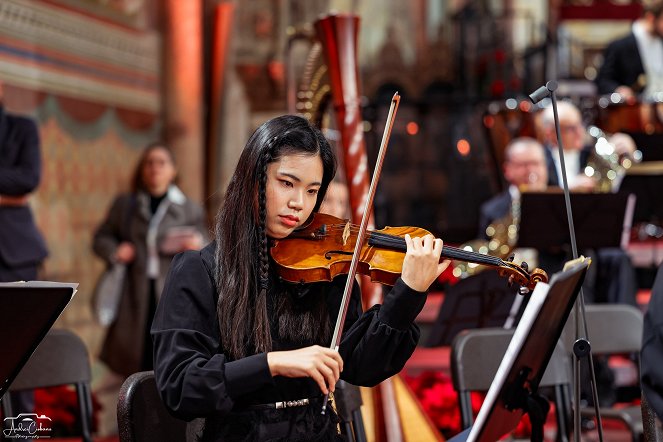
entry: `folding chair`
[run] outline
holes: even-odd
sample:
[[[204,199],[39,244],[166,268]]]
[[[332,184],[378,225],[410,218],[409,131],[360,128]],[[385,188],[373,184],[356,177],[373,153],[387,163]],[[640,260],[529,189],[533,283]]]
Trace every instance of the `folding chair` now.
[[[458,334],[452,343],[451,358],[451,370],[453,386],[458,394],[462,428],[466,429],[472,425],[474,418],[471,403],[471,391],[485,392],[489,389],[511,339],[514,331],[500,328],[484,328],[464,331]],[[538,387],[552,387],[554,391],[557,422],[558,428],[557,441],[568,441],[570,425],[570,388],[571,382],[569,354],[560,342],[558,342],[548,366]]]
[[[126,379],[120,390],[117,408],[117,417],[120,442],[146,442],[150,441],[171,442],[182,442],[187,440],[187,422],[173,417],[167,410],[160,397],[157,389],[153,371],[146,371],[133,374]]]
[[[86,442],[91,442],[92,403],[90,386],[91,376],[89,357],[85,344],[77,335],[70,331],[62,329],[52,329],[45,337],[11,385],[7,394],[3,397],[2,404],[4,416],[14,416],[9,397],[12,391],[27,390],[38,388],[65,385],[74,385],[77,393],[80,417],[82,438]]]
[[[593,356],[626,354],[632,355],[638,368],[638,380],[639,378],[639,354],[641,347],[643,327],[643,315],[640,310],[635,307],[624,304],[594,304],[585,306],[585,317],[587,326],[588,338]],[[612,408],[600,407],[601,418],[616,419],[622,421],[628,428],[634,442],[642,440],[643,432],[642,411],[639,405],[620,408]],[[572,348],[575,332],[569,320],[561,337],[568,348]],[[595,418],[594,409],[589,407],[580,409],[582,417]]]

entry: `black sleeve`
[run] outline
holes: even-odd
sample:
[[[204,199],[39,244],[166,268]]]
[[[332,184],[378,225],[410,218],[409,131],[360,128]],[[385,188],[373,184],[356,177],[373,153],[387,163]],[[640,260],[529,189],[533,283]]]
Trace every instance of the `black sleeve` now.
[[[595,79],[599,94],[608,94],[614,92],[621,84],[618,65],[620,61],[620,58],[618,54],[618,42],[612,42],[606,49],[604,53],[604,61]]]
[[[648,402],[659,418],[663,420],[663,372],[661,368],[663,364],[663,264],[658,270],[654,284],[651,291],[651,296],[644,319],[642,347],[641,354],[641,383],[643,392]]]
[[[154,367],[157,386],[167,408],[176,416],[186,420],[210,415],[228,413],[232,408],[236,398],[274,383],[268,366],[266,352],[230,362],[221,350],[216,311],[216,295],[210,272],[206,268],[199,251],[191,251],[176,255],[169,271],[162,296],[159,302],[151,330],[154,346]]]
[[[344,361],[344,369],[341,378],[355,385],[372,386],[399,372],[412,354],[418,342],[420,331],[414,320],[423,307],[428,293],[412,290],[399,278],[394,286],[385,297],[382,305],[375,305],[360,316],[361,308],[361,296],[356,283],[346,321],[346,325],[339,351]]]
[[[23,118],[15,118],[11,120],[15,126],[14,130],[21,133],[22,137],[15,164],[0,166],[0,194],[13,195],[18,196],[27,194],[36,189],[39,183],[41,175],[41,159],[39,133],[36,124],[31,120]]]

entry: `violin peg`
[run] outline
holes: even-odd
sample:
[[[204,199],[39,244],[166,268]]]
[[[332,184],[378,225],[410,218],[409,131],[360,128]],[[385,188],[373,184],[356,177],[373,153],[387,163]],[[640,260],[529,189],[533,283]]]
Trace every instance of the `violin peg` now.
[[[526,271],[528,271],[528,266],[527,262],[522,261],[524,262],[521,263],[521,267]]]
[[[514,253],[513,255],[512,253],[507,259],[507,261],[512,262],[514,261],[515,257]]]

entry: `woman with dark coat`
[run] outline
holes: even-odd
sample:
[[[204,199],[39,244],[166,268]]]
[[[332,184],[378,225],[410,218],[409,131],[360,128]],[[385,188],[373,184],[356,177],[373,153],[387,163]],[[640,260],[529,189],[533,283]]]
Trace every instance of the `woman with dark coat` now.
[[[149,329],[172,257],[180,251],[200,248],[204,245],[207,232],[204,213],[202,207],[188,199],[174,183],[176,176],[175,162],[172,152],[162,144],[154,144],[147,147],[141,156],[134,175],[133,191],[115,198],[106,218],[95,233],[93,243],[94,252],[109,264],[117,262],[128,265],[123,292],[116,318],[109,327],[100,357],[113,371],[125,376],[152,368],[152,348]]]

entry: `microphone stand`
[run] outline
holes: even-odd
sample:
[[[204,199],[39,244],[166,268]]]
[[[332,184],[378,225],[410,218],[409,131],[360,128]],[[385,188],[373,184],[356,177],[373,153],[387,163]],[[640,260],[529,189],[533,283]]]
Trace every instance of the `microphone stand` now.
[[[581,426],[580,407],[580,362],[583,357],[587,358],[591,379],[591,388],[597,422],[599,441],[603,442],[603,433],[602,422],[599,407],[596,378],[585,316],[585,306],[582,286],[574,307],[575,341],[573,347],[574,361],[573,368],[574,390],[574,441],[579,442]],[[549,96],[551,99],[562,175],[563,187],[573,258],[577,260],[578,254],[567,177],[564,156],[555,92],[558,83],[554,81],[549,81],[528,96],[534,104]],[[581,328],[580,321],[582,316],[583,335],[580,334]]]

